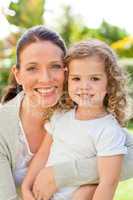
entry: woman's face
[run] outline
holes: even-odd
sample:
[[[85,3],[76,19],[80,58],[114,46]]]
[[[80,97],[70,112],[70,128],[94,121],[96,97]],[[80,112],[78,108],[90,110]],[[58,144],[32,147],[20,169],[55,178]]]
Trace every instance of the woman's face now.
[[[49,41],[40,41],[33,43],[24,48],[20,54],[20,70],[16,69],[14,70],[16,79],[19,84],[22,85],[24,91],[29,102],[33,105],[37,107],[46,108],[55,105],[58,101],[62,93],[64,79],[63,58],[63,53],[61,49],[56,45]]]

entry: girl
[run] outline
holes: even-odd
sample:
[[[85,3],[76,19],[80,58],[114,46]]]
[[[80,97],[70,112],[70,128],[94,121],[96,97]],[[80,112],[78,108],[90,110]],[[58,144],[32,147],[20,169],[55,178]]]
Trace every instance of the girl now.
[[[61,163],[73,160],[90,158],[96,155],[99,175],[100,179],[97,188],[95,187],[86,186],[82,188],[74,187],[65,187],[61,189],[53,195],[52,200],[59,200],[63,199],[68,200],[72,199],[75,200],[79,199],[82,200],[92,199],[92,195],[94,200],[112,200],[114,195],[115,190],[119,180],[122,164],[123,156],[127,151],[125,144],[126,136],[124,131],[121,126],[124,124],[125,118],[125,110],[127,102],[125,88],[125,79],[120,67],[118,65],[117,60],[115,55],[108,45],[98,40],[90,40],[81,42],[70,48],[67,54],[65,61],[68,71],[68,88],[69,98],[67,98],[66,103],[63,110],[55,112],[49,122],[44,125],[47,132],[44,142],[33,160],[28,173],[23,183],[22,188],[24,200],[29,190],[33,184],[33,192],[35,196],[35,199],[48,199],[43,192],[45,189],[41,183],[41,175],[43,175],[43,169],[35,180],[35,178],[39,171],[44,165],[51,166],[57,163]],[[90,187],[94,194],[88,196],[90,193]],[[50,150],[50,155],[48,159],[48,153]]]

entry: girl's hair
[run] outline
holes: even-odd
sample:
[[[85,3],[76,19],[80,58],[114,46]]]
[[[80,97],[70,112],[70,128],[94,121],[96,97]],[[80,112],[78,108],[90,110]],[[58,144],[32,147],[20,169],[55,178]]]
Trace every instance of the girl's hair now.
[[[104,100],[104,104],[108,112],[112,113],[121,125],[125,125],[124,124],[126,117],[127,96],[126,87],[126,77],[118,63],[117,58],[115,54],[111,48],[105,43],[101,41],[95,39],[91,39],[89,40],[80,42],[69,48],[69,49],[65,58],[65,64],[69,72],[69,65],[72,60],[77,59],[82,59],[91,57],[95,57],[98,58],[104,63],[108,81],[107,93]],[[70,99],[68,103],[71,103]]]
[[[16,53],[16,66],[19,70],[20,66],[20,55],[23,50],[29,45],[36,42],[41,41],[49,41],[54,44],[58,46],[62,51],[63,52],[63,56],[65,56],[66,52],[66,48],[63,40],[57,33],[51,30],[50,30],[43,25],[39,25],[41,26],[36,26],[29,29],[22,35],[17,44]],[[5,90],[5,94],[2,99],[2,103],[4,103],[10,100],[16,96],[21,90],[22,92],[22,87],[17,83],[15,78],[12,72],[11,72],[9,76],[9,85]]]

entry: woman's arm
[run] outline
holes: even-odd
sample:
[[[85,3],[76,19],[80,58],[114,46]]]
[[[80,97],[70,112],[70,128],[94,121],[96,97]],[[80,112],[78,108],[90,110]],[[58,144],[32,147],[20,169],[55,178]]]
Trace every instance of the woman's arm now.
[[[14,182],[14,180],[11,169],[11,165],[7,155],[6,154],[6,150],[5,152],[4,146],[1,142],[0,140],[0,199],[3,200],[10,200],[10,199],[14,200],[18,200],[19,198],[17,194],[16,189]]]
[[[98,157],[98,169],[100,178],[99,183],[94,194],[93,199],[94,200],[112,200],[118,183],[119,181],[122,164],[123,159],[123,155],[114,155],[116,156],[112,156]]]
[[[47,132],[46,135],[43,141],[39,150],[36,154],[32,161],[31,162],[27,173],[22,184],[22,189],[23,199],[27,199],[28,196],[30,198],[33,199],[31,194],[30,193],[30,192],[32,189],[33,184],[36,177],[39,172],[45,165],[48,158],[49,153],[52,142],[52,138]]]

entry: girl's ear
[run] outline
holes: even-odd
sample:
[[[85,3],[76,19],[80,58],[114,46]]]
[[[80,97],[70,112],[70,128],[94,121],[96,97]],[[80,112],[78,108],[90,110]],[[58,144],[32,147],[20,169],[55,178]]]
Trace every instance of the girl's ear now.
[[[13,65],[11,69],[12,74],[13,73],[18,84],[21,85],[20,71],[16,66],[17,65]]]

